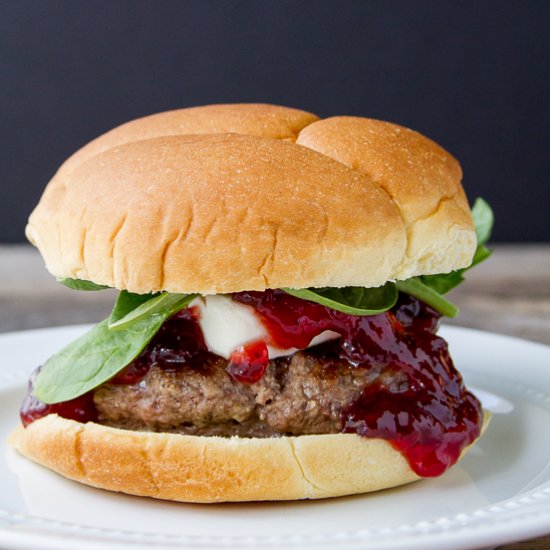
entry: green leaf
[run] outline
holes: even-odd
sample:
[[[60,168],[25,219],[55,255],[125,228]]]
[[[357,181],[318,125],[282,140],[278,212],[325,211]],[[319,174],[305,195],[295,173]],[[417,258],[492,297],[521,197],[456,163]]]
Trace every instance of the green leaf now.
[[[109,324],[111,329],[113,324],[119,321],[131,312],[147,301],[151,300],[154,296],[158,296],[158,294],[137,294],[122,290],[119,294],[109,318]]]
[[[374,288],[352,287],[334,288],[297,289],[283,288],[285,292],[299,298],[320,304],[335,310],[354,315],[374,315],[389,310],[396,303],[398,294],[397,289],[394,283],[387,283],[386,285]]]
[[[443,315],[450,317],[456,317],[459,312],[458,308],[453,304],[445,299],[440,293],[423,282],[420,277],[414,277],[403,281],[398,281],[397,284],[399,291],[409,294],[417,298],[433,308]]]
[[[142,295],[130,293],[126,291],[122,291],[119,296],[109,319],[108,328],[117,331],[128,328],[142,319],[158,315],[165,315],[166,312],[174,311],[178,311],[187,305],[195,298],[196,294],[175,294],[167,293]]]
[[[88,332],[70,344],[48,360],[38,375],[35,383],[34,392],[37,398],[46,403],[55,403],[72,399],[85,393],[106,381],[119,372],[139,354],[158,330],[163,321],[159,316],[154,323],[144,321],[141,326],[136,326],[131,329],[116,332],[109,330],[107,320],[102,321]]]
[[[90,281],[78,279],[68,278],[57,278],[57,281],[65,286],[74,290],[92,291],[96,291],[111,288],[105,285],[99,285]]]
[[[489,204],[483,199],[478,197],[475,201],[472,210],[472,215],[474,222],[478,242],[478,246],[486,243],[490,238],[494,221],[494,214]]]
[[[464,278],[462,274],[462,270],[454,271],[447,274],[427,275],[421,276],[420,279],[422,283],[441,294],[445,294],[463,282]]]
[[[138,356],[164,323],[166,319],[190,303],[195,296],[189,294],[186,299],[180,299],[161,311],[156,311],[150,315],[137,318],[121,330],[110,330],[107,318],[88,332],[64,348],[48,360],[37,377],[34,389],[35,396],[42,401],[49,404],[70,400],[87,392],[107,381],[119,372]]]
[[[485,245],[481,244],[482,245],[478,245],[471,264],[468,268],[461,270],[461,272],[464,272],[471,268],[480,263],[492,255],[492,251],[488,249]]]

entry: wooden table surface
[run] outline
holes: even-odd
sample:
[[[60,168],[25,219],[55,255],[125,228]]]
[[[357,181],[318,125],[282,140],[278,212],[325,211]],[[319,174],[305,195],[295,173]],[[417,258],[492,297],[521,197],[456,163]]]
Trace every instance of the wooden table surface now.
[[[516,336],[544,343],[550,344],[550,245],[496,245],[493,257],[470,272],[465,283],[449,296],[461,309],[461,316],[449,323]],[[96,293],[74,292],[60,285],[44,269],[42,260],[35,250],[25,245],[12,246],[0,245],[0,332],[42,327],[98,321],[106,316],[112,307],[114,295],[111,291]],[[535,540],[502,546],[501,550],[550,550],[550,536]]]

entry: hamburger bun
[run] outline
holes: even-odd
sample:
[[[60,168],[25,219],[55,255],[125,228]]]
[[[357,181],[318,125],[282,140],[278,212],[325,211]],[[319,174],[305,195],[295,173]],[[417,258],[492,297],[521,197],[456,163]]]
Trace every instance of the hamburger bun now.
[[[94,487],[136,495],[177,501],[198,503],[281,500],[315,499],[371,492],[404,484],[420,479],[410,468],[405,458],[385,440],[362,438],[354,434],[333,434],[272,438],[227,438],[130,431],[89,423],[83,424],[54,415],[49,415],[24,428],[20,427],[10,436],[10,442],[21,454],[66,477]],[[490,418],[486,413],[482,432]]]
[[[456,160],[432,141],[411,130],[389,123],[357,117],[336,117],[318,121],[311,113],[265,105],[217,105],[162,113],[131,122],[103,135],[71,157],[53,178],[29,220],[26,236],[39,248],[52,275],[87,280],[136,293],[161,292],[210,294],[277,288],[379,286],[390,280],[406,279],[416,275],[448,272],[469,265],[477,243],[470,212],[461,184],[461,170]]]

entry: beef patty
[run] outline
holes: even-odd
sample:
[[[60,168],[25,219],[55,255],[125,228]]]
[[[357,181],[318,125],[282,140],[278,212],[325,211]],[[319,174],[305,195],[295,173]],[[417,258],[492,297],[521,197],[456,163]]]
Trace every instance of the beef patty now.
[[[185,365],[177,369],[169,370],[153,364],[143,379],[133,384],[105,384],[95,390],[94,399],[100,422],[107,425],[135,430],[171,432],[193,435],[268,437],[272,436],[335,433],[341,432],[341,410],[359,396],[366,386],[376,381],[384,385],[403,384],[403,377],[386,366],[382,374],[382,368],[359,368],[342,359],[325,356],[316,351],[306,350],[288,357],[271,360],[265,374],[258,383],[246,384],[233,380],[226,371],[228,362],[220,357],[211,355],[209,360],[199,368]]]

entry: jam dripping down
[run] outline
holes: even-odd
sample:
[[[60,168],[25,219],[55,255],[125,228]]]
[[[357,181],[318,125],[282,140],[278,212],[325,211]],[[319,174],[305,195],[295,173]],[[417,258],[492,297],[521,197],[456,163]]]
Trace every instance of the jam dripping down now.
[[[402,295],[391,311],[371,316],[353,316],[327,308],[319,304],[301,300],[278,290],[262,292],[244,292],[234,295],[234,300],[253,306],[267,328],[271,338],[269,344],[284,348],[305,348],[314,336],[326,330],[331,330],[341,334],[341,338],[325,346],[336,356],[345,359],[358,368],[368,368],[375,365],[383,365],[383,372],[399,371],[403,382],[387,386],[376,383],[367,386],[359,397],[342,411],[342,430],[368,437],[386,439],[406,457],[412,469],[422,477],[438,476],[455,463],[463,450],[479,436],[482,420],[482,411],[479,401],[465,389],[460,375],[452,363],[446,342],[435,334],[441,316],[436,311],[413,297]]]

